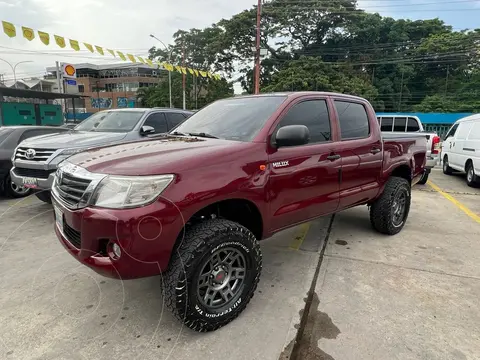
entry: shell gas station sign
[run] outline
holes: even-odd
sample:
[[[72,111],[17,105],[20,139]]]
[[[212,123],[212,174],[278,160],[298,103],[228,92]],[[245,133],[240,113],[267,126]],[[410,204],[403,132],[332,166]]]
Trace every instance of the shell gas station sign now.
[[[76,69],[72,64],[68,64],[64,63],[63,65],[62,63],[62,74],[63,78],[69,78],[73,79],[77,77],[77,74]]]

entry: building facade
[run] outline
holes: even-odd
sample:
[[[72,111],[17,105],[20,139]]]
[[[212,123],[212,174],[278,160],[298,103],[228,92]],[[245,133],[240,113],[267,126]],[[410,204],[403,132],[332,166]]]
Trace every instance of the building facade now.
[[[118,64],[102,65],[83,63],[81,64],[73,64],[77,72],[77,83],[79,93],[89,97],[75,102],[76,111],[91,113],[107,109],[132,107],[136,107],[136,93],[139,88],[144,87],[154,86],[167,78],[167,72],[162,69],[154,69],[144,64]],[[47,71],[52,77],[56,77],[56,67],[48,67]],[[73,106],[67,105],[69,112],[72,110]]]

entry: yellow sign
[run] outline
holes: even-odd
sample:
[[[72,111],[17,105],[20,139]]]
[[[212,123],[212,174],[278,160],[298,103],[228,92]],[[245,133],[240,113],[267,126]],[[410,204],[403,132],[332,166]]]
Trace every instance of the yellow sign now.
[[[12,38],[16,36],[16,30],[15,26],[11,23],[10,22],[2,21],[2,24],[4,32],[6,35]]]
[[[70,64],[64,64],[62,65],[63,75],[65,77],[72,78],[76,78],[76,70],[74,66]]]
[[[22,29],[23,37],[30,41],[31,41],[35,38],[35,34],[32,28],[22,27]]]

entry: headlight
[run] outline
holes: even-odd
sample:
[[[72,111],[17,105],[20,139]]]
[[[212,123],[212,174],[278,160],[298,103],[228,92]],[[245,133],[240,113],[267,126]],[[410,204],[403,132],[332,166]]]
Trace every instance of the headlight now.
[[[91,200],[91,204],[99,207],[112,208],[128,208],[146,205],[154,201],[174,179],[174,175],[168,174],[169,175],[151,176],[107,176],[100,182]]]
[[[60,154],[58,154],[64,156],[68,156],[84,151],[88,149],[84,148],[79,148],[81,149],[75,148],[71,148],[73,149],[66,149],[62,150]]]

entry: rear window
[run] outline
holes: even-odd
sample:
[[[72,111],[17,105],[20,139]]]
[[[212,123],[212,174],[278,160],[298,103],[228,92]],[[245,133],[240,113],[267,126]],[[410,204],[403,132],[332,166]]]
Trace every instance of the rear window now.
[[[403,117],[399,117],[394,119],[394,131],[397,132],[405,132],[406,125],[407,121],[407,119]]]
[[[391,132],[392,130],[393,122],[393,118],[391,117],[383,117],[381,121],[381,131],[387,132]]]
[[[407,128],[407,132],[416,132],[420,130],[420,128],[417,120],[413,118],[408,118]]]

